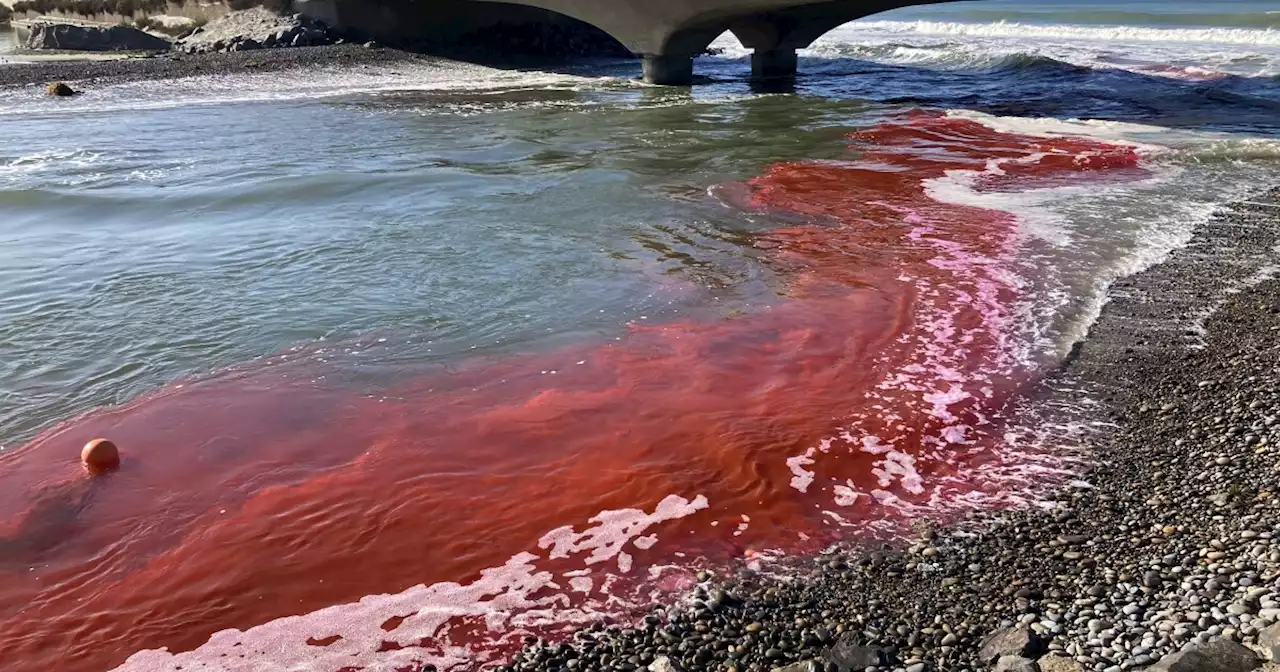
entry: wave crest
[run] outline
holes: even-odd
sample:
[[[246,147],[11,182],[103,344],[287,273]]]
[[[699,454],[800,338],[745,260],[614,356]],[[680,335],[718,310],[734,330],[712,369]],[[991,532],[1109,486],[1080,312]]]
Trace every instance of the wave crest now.
[[[1162,42],[1227,44],[1280,47],[1280,31],[1239,28],[1163,28],[1131,26],[1038,25],[1014,22],[971,23],[922,21],[861,21],[848,24],[839,31],[847,34],[868,31],[909,35],[1071,39],[1076,40]]]

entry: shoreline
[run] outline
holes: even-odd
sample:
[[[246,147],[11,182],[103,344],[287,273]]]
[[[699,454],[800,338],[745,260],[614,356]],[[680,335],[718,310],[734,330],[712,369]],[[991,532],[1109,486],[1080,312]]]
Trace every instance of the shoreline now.
[[[1268,277],[1268,268],[1280,262],[1280,188],[1241,202],[1223,206],[1163,263],[1114,284],[1100,318],[1050,380],[1088,389],[1105,402],[1107,433],[1099,433],[1081,480],[1054,493],[1050,506],[980,513],[949,527],[926,531],[903,548],[838,548],[799,563],[792,580],[781,582],[744,569],[722,579],[710,576],[683,600],[651,611],[638,629],[596,626],[560,644],[532,643],[500,670],[710,670],[816,672],[966,670],[986,669],[1051,672],[1203,669],[1196,661],[1210,659],[1222,670],[1252,670],[1280,651],[1280,489],[1275,482],[1280,468],[1280,280]],[[1188,321],[1213,310],[1202,330]]]
[[[430,63],[453,62],[448,59],[386,48],[372,48],[350,43],[338,45],[251,50],[225,53],[189,54],[174,52],[152,56],[130,56],[107,58],[72,57],[20,62],[0,63],[0,87],[16,87],[47,84],[56,81],[92,86],[137,81],[157,81],[196,76],[273,72],[288,70],[333,67],[343,68],[372,65],[386,65],[409,62]]]
[[[620,62],[628,59],[600,56],[594,57],[496,56],[478,51],[474,53],[427,53],[382,46],[366,46],[360,43],[346,42],[332,45],[269,48],[228,52],[189,53],[173,51],[163,53],[46,51],[21,50],[0,56],[0,89],[47,84],[58,81],[84,85],[109,85],[139,81],[160,81],[197,76],[222,76],[328,68],[352,68],[409,63],[428,65],[474,65],[499,69],[555,71],[591,63]],[[6,57],[25,59],[5,62]]]

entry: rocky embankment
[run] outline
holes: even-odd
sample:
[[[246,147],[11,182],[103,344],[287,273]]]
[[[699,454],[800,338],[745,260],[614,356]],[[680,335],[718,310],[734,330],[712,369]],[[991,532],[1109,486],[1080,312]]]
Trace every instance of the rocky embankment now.
[[[314,47],[340,43],[344,40],[338,33],[321,22],[310,20],[298,14],[279,14],[262,6],[234,12],[184,33],[175,40],[130,26],[96,26],[57,22],[39,22],[32,24],[30,34],[24,46],[31,50],[90,51],[139,51],[160,52],[172,49],[191,54],[244,51],[284,47]]]
[[[130,26],[86,26],[62,23],[36,23],[31,25],[25,48],[33,50],[89,51],[96,52],[119,51],[166,51],[171,47],[168,40]]]
[[[1056,378],[1107,402],[1109,431],[1099,437],[1084,485],[1053,495],[1047,507],[983,515],[894,548],[834,550],[796,569],[794,580],[781,582],[744,570],[719,579],[706,574],[696,592],[678,606],[658,607],[635,630],[598,627],[558,644],[531,643],[503,670],[783,670],[787,672],[977,670],[1061,672],[1148,670],[1244,672],[1280,656],[1280,280],[1259,281],[1265,265],[1280,262],[1280,194],[1279,190],[1223,210],[1168,262],[1113,288],[1112,300],[1084,343]],[[1188,321],[1219,305],[1202,332]]]
[[[94,26],[63,22],[36,23],[26,48],[95,51],[165,51],[171,49],[190,54],[233,52],[286,47],[310,47],[340,44],[350,38],[321,21],[309,19],[300,14],[282,14],[264,7],[255,7],[233,12],[180,35],[171,43],[167,37],[131,26]],[[425,53],[486,62],[499,62],[532,58],[631,57],[631,53],[609,35],[587,24],[565,20],[560,22],[529,21],[517,23],[499,22],[481,29],[459,34],[436,26],[424,29],[423,34],[397,46]],[[158,17],[138,22],[140,26],[162,23]]]
[[[333,44],[341,41],[341,37],[322,22],[310,20],[298,14],[280,14],[261,7],[234,12],[195,29],[175,41],[173,48],[188,53],[231,52],[283,47],[309,47]]]

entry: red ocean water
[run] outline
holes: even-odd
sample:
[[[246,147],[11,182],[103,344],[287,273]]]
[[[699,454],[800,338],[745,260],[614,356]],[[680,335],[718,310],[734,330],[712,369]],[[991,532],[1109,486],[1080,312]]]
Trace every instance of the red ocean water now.
[[[1026,279],[1017,220],[1011,213],[941,202],[932,188],[942,180],[981,193],[1143,177],[1134,149],[1081,138],[1045,138],[1003,133],[968,120],[918,113],[889,120],[852,137],[847,161],[778,164],[756,179],[720,191],[736,207],[801,215],[805,222],[757,235],[754,240],[783,284],[773,305],[730,319],[681,321],[634,327],[620,339],[510,357],[469,361],[371,396],[321,380],[320,365],[303,361],[224,373],[66,423],[0,459],[0,657],[13,669],[94,672],[119,666],[132,670],[406,669],[430,661],[445,669],[472,669],[516,645],[524,633],[546,634],[607,615],[623,619],[656,594],[688,586],[691,567],[729,563],[769,549],[799,554],[838,539],[875,537],[907,519],[1007,504],[1062,476],[1050,456],[1006,440],[1014,405],[1041,373],[1044,362],[1026,354]],[[75,461],[79,445],[96,436],[112,437],[125,451],[122,469],[104,478],[88,480]]]

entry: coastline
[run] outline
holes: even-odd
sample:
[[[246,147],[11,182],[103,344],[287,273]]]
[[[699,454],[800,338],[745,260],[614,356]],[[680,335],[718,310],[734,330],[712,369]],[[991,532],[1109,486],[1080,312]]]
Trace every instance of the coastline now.
[[[1170,639],[1195,605],[1181,605],[1180,583],[1189,573],[1164,562],[1165,555],[1193,553],[1198,558],[1229,564],[1236,543],[1263,554],[1249,585],[1226,586],[1241,598],[1239,614],[1222,607],[1228,626],[1247,639],[1240,616],[1258,616],[1280,599],[1267,592],[1249,597],[1249,588],[1274,585],[1277,572],[1271,535],[1275,520],[1269,512],[1244,528],[1216,525],[1213,516],[1231,516],[1269,498],[1236,507],[1238,492],[1217,503],[1223,485],[1263,474],[1256,487],[1265,489],[1269,450],[1256,460],[1230,442],[1192,454],[1193,445],[1165,446],[1199,431],[1213,441],[1217,430],[1244,441],[1250,432],[1273,448],[1278,438],[1265,413],[1280,410],[1274,394],[1249,400],[1239,415],[1228,397],[1240,391],[1233,383],[1256,374],[1249,368],[1280,357],[1264,333],[1275,325],[1279,287],[1268,281],[1233,297],[1220,296],[1223,286],[1254,278],[1278,239],[1268,215],[1279,209],[1280,194],[1271,192],[1264,205],[1242,205],[1198,231],[1193,242],[1155,270],[1116,283],[1104,315],[1064,366],[1061,377],[1090,387],[1112,405],[1116,435],[1110,444],[1097,447],[1098,462],[1082,477],[1104,494],[1070,491],[1061,496],[1067,504],[1050,513],[1016,512],[976,538],[969,535],[992,519],[970,521],[961,529],[922,538],[912,548],[874,556],[850,548],[821,558],[812,589],[768,583],[747,577],[739,584],[708,583],[700,597],[712,617],[700,632],[695,617],[671,626],[661,618],[632,642],[616,648],[611,665],[578,663],[576,669],[637,669],[662,649],[714,634],[714,648],[692,643],[674,657],[687,669],[724,669],[752,623],[760,623],[758,638],[738,659],[737,669],[771,669],[807,659],[789,653],[823,655],[847,632],[875,632],[851,644],[875,650],[877,669],[984,669],[986,662],[974,658],[987,633],[1033,613],[1031,624],[1072,634],[1065,622],[1084,627],[1061,648],[1084,641],[1088,669],[1126,669],[1142,656],[1153,659],[1160,647],[1137,644],[1149,652],[1100,658],[1087,652],[1090,639],[1105,643],[1107,627],[1093,633],[1091,622],[1108,623],[1095,604],[1072,605],[1077,600],[1102,599],[1123,612],[1132,599],[1178,598],[1179,619],[1163,618],[1143,630],[1158,632],[1168,622]],[[193,57],[129,59],[87,81],[102,82],[215,74],[437,59],[346,45]],[[1208,486],[1192,496],[1211,499],[1207,508],[1185,502],[1185,475],[1207,473]],[[1183,319],[1227,300],[1209,323],[1209,337]],[[568,657],[558,648],[526,669],[568,669]],[[88,67],[80,62],[66,64],[68,75],[37,77],[26,83],[81,77]],[[1177,528],[1192,516],[1219,535],[1208,537]],[[1186,412],[1231,418],[1224,429],[1217,421],[1199,428]],[[1096,577],[1089,585],[1057,585],[1060,575]],[[1165,610],[1146,604],[1132,614],[1134,623]],[[1272,353],[1237,363],[1241,347]],[[1127,496],[1131,489],[1149,494],[1148,500]],[[1110,531],[1127,524],[1128,539]],[[856,623],[855,614],[873,614],[869,622]],[[711,659],[698,663],[696,656],[709,649]],[[864,669],[827,660],[838,669]],[[1185,627],[1186,635],[1209,630]],[[792,626],[797,613],[807,623]],[[0,82],[11,66],[0,66]],[[1171,378],[1169,369],[1186,368]]]
[[[85,58],[64,58],[0,64],[0,87],[15,87],[46,84],[54,80],[93,85],[145,80],[155,81],[202,75],[227,75],[329,67],[341,68],[409,62],[438,63],[447,59],[385,48],[373,48],[348,43],[339,45],[254,50],[225,53],[192,54],[170,53],[147,57]]]
[[[984,513],[944,530],[928,530],[902,548],[839,548],[797,566],[793,578],[782,582],[745,569],[721,580],[710,576],[677,605],[655,608],[639,629],[595,628],[558,645],[531,643],[501,670],[785,670],[789,672],[881,670],[910,671],[979,669],[1119,672],[1129,669],[1196,669],[1197,656],[1209,657],[1225,671],[1260,667],[1280,640],[1280,574],[1280,508],[1274,485],[1280,451],[1280,280],[1267,277],[1280,259],[1280,188],[1247,200],[1223,207],[1165,262],[1116,284],[1098,321],[1052,379],[1105,402],[1106,414],[1086,472],[1042,507]],[[1202,331],[1194,323],[1210,311]]]

